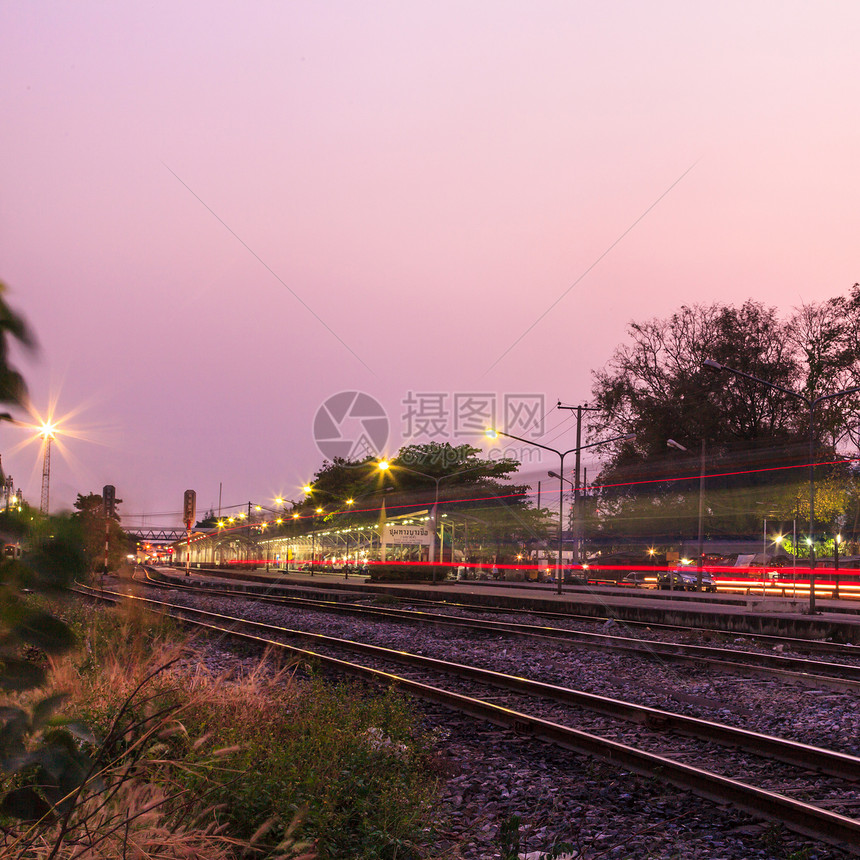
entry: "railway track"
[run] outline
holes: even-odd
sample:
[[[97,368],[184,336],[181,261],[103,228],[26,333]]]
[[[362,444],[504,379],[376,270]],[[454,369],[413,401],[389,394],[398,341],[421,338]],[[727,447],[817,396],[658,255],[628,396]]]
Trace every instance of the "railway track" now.
[[[155,580],[147,573],[147,581],[157,587],[166,587],[197,593],[255,600],[347,616],[381,619],[403,623],[417,623],[481,634],[497,634],[546,641],[563,641],[581,648],[631,654],[646,658],[665,660],[692,666],[708,665],[720,671],[747,677],[770,678],[809,687],[824,687],[842,692],[860,693],[860,665],[829,662],[760,651],[748,651],[710,646],[683,644],[646,638],[579,631],[555,626],[464,618],[443,613],[359,605],[297,597],[238,594],[234,591],[212,589]],[[815,643],[830,647],[825,653],[856,659],[858,649],[833,643]],[[790,649],[805,647],[808,641],[768,636],[765,644],[775,643]]]
[[[412,597],[389,596],[390,600],[410,605],[455,610],[484,615],[500,614],[563,621],[572,621],[589,626],[604,625],[608,622],[617,623],[629,629],[643,628],[652,631],[716,636],[755,642],[772,647],[783,645],[797,654],[824,654],[860,657],[860,648],[822,639],[801,638],[723,629],[616,618],[611,615],[586,615],[541,609],[502,607],[485,604],[472,604],[459,602],[448,597],[436,600]],[[170,579],[154,579],[151,574],[157,572],[155,568],[143,567],[148,572],[147,581],[154,586],[182,588],[182,584]],[[240,592],[248,599],[255,599],[255,594],[261,599],[279,600],[281,596],[250,592]],[[211,593],[226,596],[237,593],[235,589],[219,589],[206,584],[206,590]],[[313,587],[313,579],[298,587],[304,592]],[[218,577],[219,570],[200,571],[210,577]],[[321,594],[331,593],[332,589],[332,585],[318,589]],[[244,581],[239,577],[233,575],[228,581]],[[294,585],[279,585],[279,588],[290,588]],[[349,583],[343,582],[345,590]]]
[[[456,663],[306,631],[300,631],[137,596],[131,596],[215,634],[233,637],[262,646],[282,648],[331,669],[401,688],[411,694],[510,729],[520,734],[599,758],[763,818],[779,822],[799,833],[860,855],[860,822],[837,811],[842,804],[857,805],[860,759],[845,754],[627,702]],[[684,763],[683,759],[696,760],[718,759],[722,766],[709,770]],[[80,589],[90,596],[119,601],[128,595]],[[762,784],[752,785],[737,776],[755,774]],[[314,643],[313,650],[290,643]],[[357,652],[366,661],[360,664],[353,661]],[[395,675],[391,664],[407,669]],[[453,677],[460,689],[449,689]]]
[[[796,653],[841,655],[860,650],[853,646],[822,639],[801,638],[742,631],[729,631],[716,627],[699,627],[687,625],[623,619],[610,615],[587,615],[531,608],[525,609],[478,604],[461,603],[448,597],[437,600],[422,598],[391,596],[391,600],[416,606],[438,607],[463,610],[474,613],[516,615],[573,621],[590,626],[616,622],[630,629],[643,628],[654,631],[678,632],[703,635],[713,635],[747,640],[771,646],[784,645]],[[235,572],[231,572],[226,581],[253,582],[259,584],[259,580],[244,579]],[[310,579],[307,583],[300,586],[279,584],[279,588],[299,587],[303,591],[314,588],[314,580]],[[219,578],[223,571],[215,568],[199,570],[208,577]],[[330,584],[317,590],[321,593],[329,593],[333,590],[339,591],[344,590]],[[628,596],[649,596],[629,589]],[[344,581],[344,589],[348,588],[348,583]],[[170,580],[170,586],[175,585],[175,581]],[[145,569],[155,571],[155,567]]]

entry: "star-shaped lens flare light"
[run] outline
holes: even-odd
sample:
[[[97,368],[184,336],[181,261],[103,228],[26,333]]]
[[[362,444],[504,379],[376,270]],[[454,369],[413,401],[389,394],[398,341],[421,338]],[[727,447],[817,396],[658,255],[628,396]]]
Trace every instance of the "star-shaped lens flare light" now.
[[[9,450],[8,454],[13,455],[33,442],[38,443],[41,454],[42,489],[40,509],[43,513],[48,513],[49,503],[51,460],[52,449],[56,449],[62,460],[75,471],[79,471],[75,459],[63,441],[73,439],[95,441],[92,432],[85,432],[79,427],[74,426],[74,417],[81,411],[81,407],[61,416],[56,416],[54,402],[49,406],[48,415],[42,415],[31,402],[27,408],[31,420],[15,420],[14,424],[24,432],[24,438]],[[39,461],[33,467],[33,479],[37,480]]]

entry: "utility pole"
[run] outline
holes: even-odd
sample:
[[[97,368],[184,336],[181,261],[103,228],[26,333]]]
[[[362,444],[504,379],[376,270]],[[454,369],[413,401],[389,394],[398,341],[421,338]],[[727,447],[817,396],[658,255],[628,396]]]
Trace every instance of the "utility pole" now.
[[[591,411],[596,412],[601,410],[595,407],[590,407],[586,404],[574,406],[563,405],[559,400],[556,408],[576,411],[576,434],[574,490],[572,509],[574,548],[574,562],[578,564],[582,563],[582,544],[583,536],[580,497],[581,483],[580,479],[581,461],[581,446],[582,415],[583,411]]]
[[[703,527],[704,505],[705,475],[706,441],[703,435],[701,442],[700,465],[698,509],[698,535],[697,558],[697,590],[702,591],[702,583],[704,559],[704,536]]]

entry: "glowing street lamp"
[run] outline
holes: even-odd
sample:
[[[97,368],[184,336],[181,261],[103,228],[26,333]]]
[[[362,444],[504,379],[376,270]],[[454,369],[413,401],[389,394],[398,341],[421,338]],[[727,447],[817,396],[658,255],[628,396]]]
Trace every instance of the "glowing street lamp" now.
[[[335,494],[329,491],[318,488],[310,484],[307,484],[302,487],[302,491],[309,496],[316,492],[321,492],[333,497],[338,501],[341,501]],[[347,506],[347,509],[351,509],[356,502],[355,497],[349,497],[342,500],[343,504]],[[324,514],[324,507],[317,507],[315,511],[316,515]],[[293,513],[293,518],[298,520],[300,515],[297,513]],[[350,540],[347,537],[347,548]],[[336,511],[333,513],[341,513],[344,511]],[[348,569],[346,578],[348,577]]]

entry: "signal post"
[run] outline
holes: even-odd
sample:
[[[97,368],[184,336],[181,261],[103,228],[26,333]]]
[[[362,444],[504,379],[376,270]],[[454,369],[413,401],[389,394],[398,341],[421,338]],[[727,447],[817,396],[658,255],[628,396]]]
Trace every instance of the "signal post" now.
[[[186,526],[187,534],[186,563],[185,575],[190,577],[190,549],[192,525],[195,519],[196,513],[196,492],[193,490],[186,490],[184,494],[183,517]]]
[[[103,566],[102,577],[108,572],[109,558],[110,532],[110,521],[114,518],[116,505],[117,501],[121,502],[123,500],[117,500],[115,495],[116,491],[114,485],[105,485],[103,488],[103,504],[105,520],[105,531],[104,562]]]

